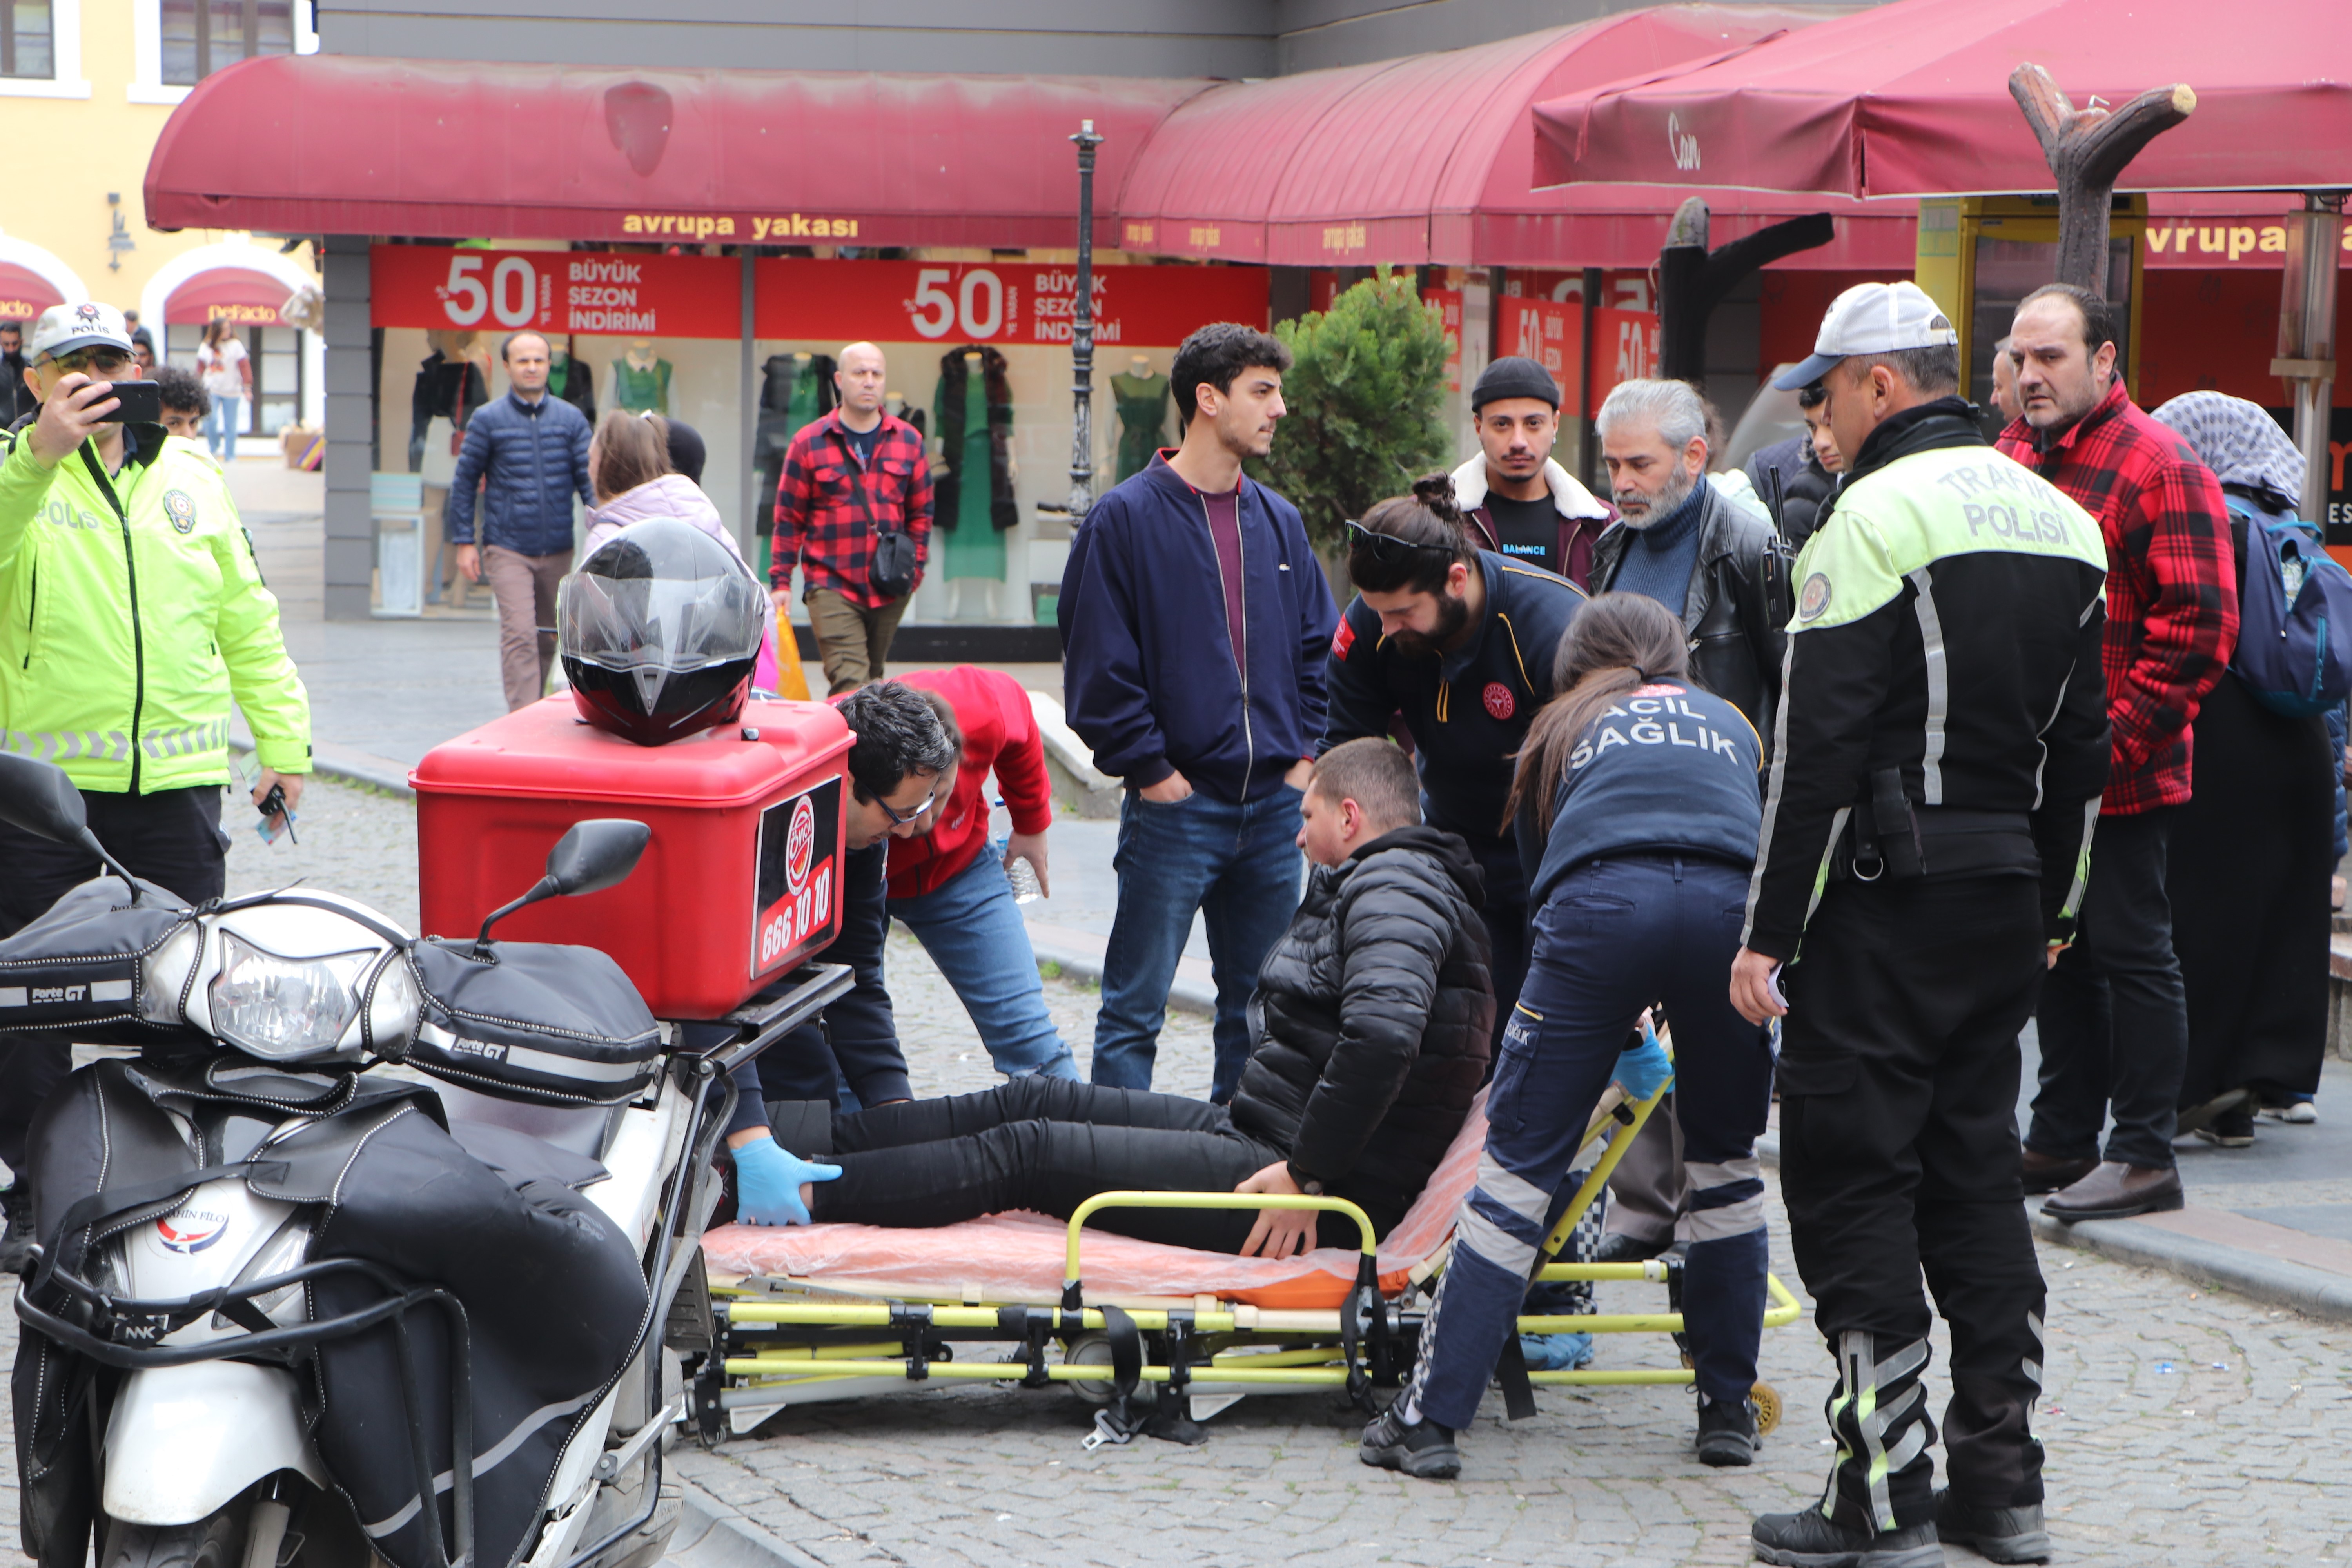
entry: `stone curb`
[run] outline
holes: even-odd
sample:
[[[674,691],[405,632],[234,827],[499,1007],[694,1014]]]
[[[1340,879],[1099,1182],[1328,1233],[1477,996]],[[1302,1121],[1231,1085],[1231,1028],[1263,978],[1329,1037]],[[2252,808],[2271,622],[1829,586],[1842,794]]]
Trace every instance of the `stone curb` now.
[[[2028,1208],[2028,1222],[2038,1239],[2081,1249],[2132,1265],[2162,1269],[2190,1281],[2328,1321],[2352,1322],[2352,1280],[2327,1271],[2198,1239],[2129,1220],[2063,1223]],[[1759,1159],[1777,1167],[1780,1162],[1777,1134],[1768,1134],[1756,1143]]]
[[[816,1560],[787,1544],[698,1485],[671,1471],[670,1478],[681,1492],[682,1514],[664,1561],[686,1568],[824,1568]]]
[[[1054,963],[1064,975],[1091,981],[1099,985],[1103,978],[1104,958],[1098,953],[1076,949],[1040,937],[1033,928],[1030,934],[1033,950],[1039,963]],[[1180,974],[1171,984],[1168,1002],[1171,1008],[1213,1019],[1215,1013],[1214,986],[1203,984]]]

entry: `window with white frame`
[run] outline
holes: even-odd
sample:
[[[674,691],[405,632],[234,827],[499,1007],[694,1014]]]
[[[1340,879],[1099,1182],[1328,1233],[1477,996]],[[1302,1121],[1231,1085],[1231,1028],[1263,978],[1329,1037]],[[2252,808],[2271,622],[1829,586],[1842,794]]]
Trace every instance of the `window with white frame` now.
[[[177,104],[197,82],[241,60],[268,56],[314,52],[318,47],[313,16],[306,0],[133,0],[134,76],[127,93],[131,102]]]
[[[0,0],[0,79],[54,79],[56,74],[55,18],[50,0]]]

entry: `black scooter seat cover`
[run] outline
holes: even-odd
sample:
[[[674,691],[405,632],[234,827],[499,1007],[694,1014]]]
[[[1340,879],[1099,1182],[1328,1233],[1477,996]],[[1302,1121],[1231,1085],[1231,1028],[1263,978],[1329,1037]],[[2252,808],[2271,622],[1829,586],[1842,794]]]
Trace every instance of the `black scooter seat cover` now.
[[[372,1083],[350,1074],[238,1070],[217,1056],[173,1061],[107,1059],[73,1074],[38,1115],[30,1136],[37,1236],[57,1265],[89,1279],[89,1252],[107,1237],[174,1210],[212,1168],[241,1158],[252,1191],[306,1205],[314,1230],[306,1259],[361,1258],[406,1281],[440,1286],[462,1303],[470,1349],[477,1564],[509,1568],[528,1547],[563,1446],[619,1374],[645,1322],[649,1297],[635,1244],[596,1206],[546,1171],[496,1172],[452,1141],[432,1089],[411,1083]],[[321,1343],[296,1370],[320,1461],[376,1549],[397,1568],[426,1568],[431,1558],[411,1454],[407,1411],[413,1400],[436,1474],[442,1542],[455,1542],[450,1491],[451,1315],[428,1303],[405,1315],[418,1384],[405,1387],[391,1322]],[[48,1568],[80,1568],[98,1508],[90,1411],[108,1407],[122,1375],[24,1325],[13,1380],[24,1549]],[[312,1321],[360,1310],[384,1300],[381,1287],[348,1272],[317,1279],[309,1289]],[[179,1196],[126,1205],[61,1235],[61,1217],[91,1194],[131,1194],[185,1179]],[[65,1315],[68,1292],[39,1276],[26,1289],[35,1306]],[[243,1133],[258,1116],[278,1128],[253,1147]],[[168,1107],[197,1129],[193,1150],[165,1114]]]
[[[404,1059],[419,1071],[499,1099],[558,1106],[617,1105],[639,1098],[657,1073],[660,1031],[643,998],[616,963],[598,949],[558,944],[495,943],[489,959],[474,958],[471,942],[426,940],[408,950],[412,972],[424,996],[423,1016]]]

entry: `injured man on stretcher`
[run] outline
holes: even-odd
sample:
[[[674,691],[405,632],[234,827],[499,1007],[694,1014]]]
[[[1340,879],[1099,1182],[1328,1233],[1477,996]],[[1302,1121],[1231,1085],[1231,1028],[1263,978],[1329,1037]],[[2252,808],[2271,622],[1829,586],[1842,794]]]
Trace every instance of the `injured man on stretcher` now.
[[[1383,1235],[1403,1216],[1454,1140],[1486,1074],[1495,1005],[1478,868],[1459,837],[1422,825],[1412,762],[1384,738],[1338,746],[1319,760],[1306,795],[1299,841],[1314,866],[1300,910],[1263,965],[1252,1007],[1253,1049],[1233,1105],[1032,1075],[983,1093],[899,1103],[845,1115],[828,1102],[769,1102],[772,1142],[739,1149],[739,1217],[755,1223],[853,1223],[928,1228],[1017,1208],[1066,1217],[1089,1196],[1121,1190],[1330,1194],[1355,1202]],[[1316,1246],[1359,1246],[1352,1221],[1316,1210],[1110,1209],[1092,1222],[1142,1240],[1281,1259]]]
[[[1350,742],[1320,758],[1305,796],[1299,841],[1314,865],[1300,910],[1263,965],[1250,1012],[1253,1050],[1232,1105],[1031,1075],[982,1093],[897,1103],[845,1115],[827,1101],[769,1102],[773,1151],[754,1142],[739,1151],[739,1218],[930,1228],[1011,1209],[1066,1216],[1095,1194],[1119,1190],[1325,1194],[1353,1200],[1383,1233],[1403,1216],[1454,1139],[1486,1076],[1495,1006],[1478,868],[1460,837],[1421,824],[1414,767],[1402,752],[1382,740]],[[1142,1239],[1247,1256],[1286,1258],[1318,1244],[1316,1210],[1107,1210],[1091,1222]],[[1322,1215],[1322,1244],[1358,1246],[1352,1222]]]

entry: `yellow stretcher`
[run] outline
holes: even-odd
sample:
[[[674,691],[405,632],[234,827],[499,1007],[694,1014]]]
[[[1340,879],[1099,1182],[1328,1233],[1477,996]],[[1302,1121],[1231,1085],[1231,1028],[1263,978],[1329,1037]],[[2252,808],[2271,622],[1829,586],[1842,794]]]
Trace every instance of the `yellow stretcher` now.
[[[1133,1191],[1103,1193],[1083,1203],[1062,1228],[1063,1268],[1057,1302],[1015,1289],[998,1296],[976,1285],[890,1286],[863,1276],[855,1258],[807,1272],[728,1269],[730,1227],[710,1234],[713,1345],[693,1374],[694,1417],[706,1442],[751,1426],[783,1406],[908,1390],[938,1380],[1068,1387],[1100,1407],[1088,1447],[1143,1432],[1187,1442],[1202,1441],[1197,1424],[1246,1394],[1342,1389],[1370,1409],[1371,1389],[1401,1384],[1452,1245],[1450,1222],[1423,1256],[1383,1258],[1367,1215],[1337,1197]],[[1087,1293],[1084,1248],[1151,1246],[1085,1229],[1093,1214],[1117,1207],[1318,1209],[1345,1214],[1360,1235],[1352,1278],[1328,1279],[1335,1305],[1265,1305],[1265,1290],[1200,1289],[1189,1295]],[[1621,1264],[1544,1264],[1536,1278],[1561,1281],[1650,1281],[1668,1287],[1667,1310],[1519,1318],[1518,1333],[1682,1334],[1679,1258]],[[1621,1126],[1546,1241],[1544,1258],[1554,1258],[1671,1084],[1645,1101],[1629,1105],[1613,1085],[1588,1127],[1583,1147]],[[1524,1373],[1526,1386],[1689,1385],[1695,1376],[1685,1356],[1677,1365]],[[1483,1095],[1423,1199],[1458,1212],[1484,1142]],[[1767,1329],[1793,1322],[1801,1308],[1778,1279],[1768,1274]],[[1754,1388],[1760,1431],[1770,1432],[1782,1415],[1779,1393],[1761,1381]],[[915,1235],[938,1241],[942,1279],[954,1279],[957,1226]],[[1004,1360],[955,1361],[955,1345],[1011,1343],[1018,1348]],[[761,1244],[806,1243],[824,1226],[792,1233],[751,1232]],[[1504,1388],[1514,1416],[1531,1409],[1524,1387],[1507,1373]],[[1248,1260],[1191,1253],[1209,1269]],[[909,1233],[892,1232],[892,1245],[903,1248]]]

